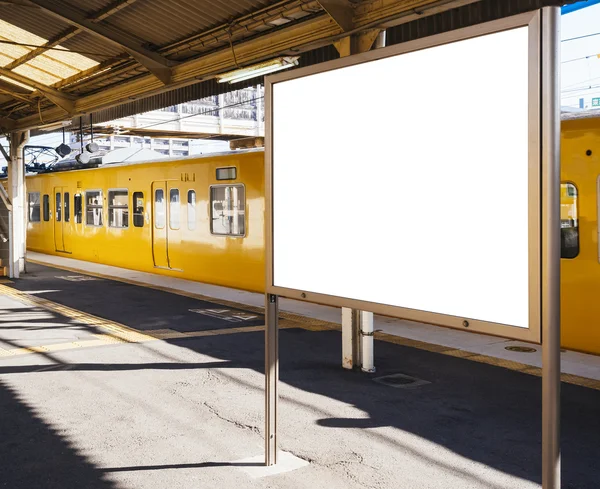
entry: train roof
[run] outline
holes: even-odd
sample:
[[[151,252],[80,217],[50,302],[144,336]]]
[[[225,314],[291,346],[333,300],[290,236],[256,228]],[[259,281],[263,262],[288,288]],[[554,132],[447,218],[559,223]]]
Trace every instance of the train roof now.
[[[588,119],[593,119],[600,118],[600,109],[585,110],[581,109],[577,109],[567,110],[563,109],[561,113],[561,121],[579,120]]]
[[[56,163],[54,169],[52,166],[42,171],[29,171],[27,175],[43,174],[90,169],[112,168],[148,164],[173,163],[183,161],[229,156],[234,157],[241,154],[263,152],[265,148],[250,148],[231,151],[225,151],[212,153],[184,156],[165,156],[159,153],[149,150],[145,150],[131,151],[127,153],[123,152],[122,149],[111,151],[101,154],[92,155],[89,163],[80,163],[76,159],[66,158]]]
[[[197,159],[204,159],[227,156],[235,156],[241,154],[259,152],[263,152],[265,148],[252,148],[248,149],[243,149],[232,151],[227,151],[203,154],[195,155],[172,157],[161,157],[154,159],[141,159],[133,161],[128,160],[120,161],[110,161],[106,163],[102,163],[99,167],[116,167],[134,165],[138,164],[159,163],[182,161]]]

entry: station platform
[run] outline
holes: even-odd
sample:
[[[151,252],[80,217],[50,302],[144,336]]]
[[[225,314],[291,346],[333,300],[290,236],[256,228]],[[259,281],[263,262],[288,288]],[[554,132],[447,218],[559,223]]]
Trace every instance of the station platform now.
[[[507,368],[524,371],[534,375],[541,375],[541,346],[533,344],[447,328],[375,315],[374,319],[375,335],[377,339],[465,358]],[[141,285],[186,296],[221,301],[226,305],[251,306],[253,311],[262,313],[264,305],[264,295],[154,274],[141,272],[57,256],[28,252],[28,260],[32,263],[58,267],[78,273],[85,273],[95,277],[106,278],[131,284]],[[563,374],[563,381],[600,389],[600,356],[563,350],[561,354],[561,370]],[[341,309],[286,299],[280,299],[280,310],[299,319],[306,325],[307,318],[320,322],[320,326],[339,329],[341,322]]]
[[[264,381],[264,335],[263,296],[61,258],[29,253],[28,273],[20,279],[0,283],[0,452],[3,461],[0,480],[10,488],[191,488],[196,487],[287,488],[540,488],[541,465],[541,381],[535,352],[513,357],[504,340],[376,317],[375,375],[341,369],[340,311],[332,308],[288,301],[281,302],[279,443],[284,453],[297,464],[294,471],[264,472],[259,461],[263,451]],[[562,420],[563,488],[598,488],[596,463],[600,455],[600,396],[593,357],[565,351],[563,355]]]

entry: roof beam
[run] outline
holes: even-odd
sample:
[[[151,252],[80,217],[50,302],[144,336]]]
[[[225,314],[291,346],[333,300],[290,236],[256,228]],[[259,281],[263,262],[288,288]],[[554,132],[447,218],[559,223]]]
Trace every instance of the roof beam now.
[[[125,50],[143,66],[147,69],[165,85],[170,83],[172,74],[171,70],[172,62],[159,54],[143,47],[139,39],[114,27],[103,24],[86,17],[81,11],[56,0],[28,0],[53,16],[65,21],[78,28],[92,34]]]
[[[137,0],[116,0],[111,3],[91,16],[90,19],[92,22],[97,23],[125,8],[132,4]]]
[[[11,70],[21,65],[42,54],[47,50],[56,46],[72,37],[81,31],[75,27],[70,27],[49,40],[44,44],[30,51],[21,57],[16,59],[4,67],[9,70]]]
[[[30,105],[36,105],[31,96],[31,92],[22,87],[12,84],[3,80],[0,80],[0,93],[5,93],[18,100],[26,103]]]
[[[68,94],[55,89],[5,68],[0,67],[0,75],[18,82],[32,87],[38,90],[43,95],[59,107],[66,111],[67,113],[72,114],[75,108],[74,98]]]
[[[115,66],[120,65],[126,62],[131,64],[135,64],[135,61],[127,53],[123,53],[112,58],[105,60],[98,65],[59,81],[52,85],[55,88],[59,89],[66,86],[70,87],[74,84],[78,84],[81,80],[94,79],[101,74],[112,73]]]
[[[44,44],[36,48],[4,67],[11,70],[46,52],[47,50],[60,44],[80,33],[83,30],[75,26],[71,26],[49,40]],[[137,0],[117,0],[89,17],[92,22],[96,23],[110,16],[135,2]]]
[[[354,27],[354,9],[348,0],[318,0],[322,7],[344,32],[351,31]]]

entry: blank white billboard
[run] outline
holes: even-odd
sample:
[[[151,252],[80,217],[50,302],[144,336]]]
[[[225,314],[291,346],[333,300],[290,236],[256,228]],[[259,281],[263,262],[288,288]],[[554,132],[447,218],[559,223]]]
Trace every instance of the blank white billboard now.
[[[291,79],[275,77],[271,87],[272,235],[272,286],[281,288],[526,328],[530,318],[529,261],[530,156],[529,137],[529,27],[525,26]]]

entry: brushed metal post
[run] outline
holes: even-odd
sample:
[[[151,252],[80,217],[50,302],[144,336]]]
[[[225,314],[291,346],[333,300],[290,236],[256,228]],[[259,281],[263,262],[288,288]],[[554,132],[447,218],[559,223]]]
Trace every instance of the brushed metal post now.
[[[544,7],[542,11],[542,218],[542,410],[542,489],[559,489],[561,485],[560,474],[561,463],[560,442],[560,7]]]
[[[265,466],[271,466],[277,464],[277,411],[278,397],[277,390],[279,374],[278,339],[278,296],[273,294],[266,294],[265,301],[265,318],[266,322],[265,333]]]

